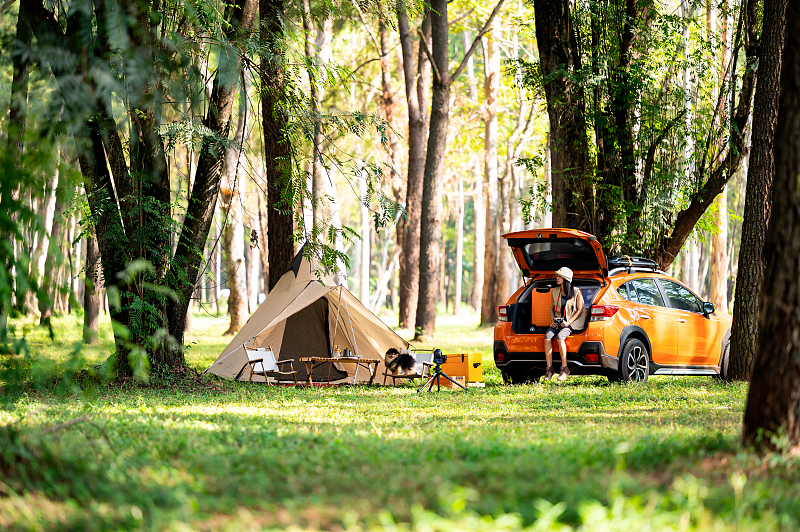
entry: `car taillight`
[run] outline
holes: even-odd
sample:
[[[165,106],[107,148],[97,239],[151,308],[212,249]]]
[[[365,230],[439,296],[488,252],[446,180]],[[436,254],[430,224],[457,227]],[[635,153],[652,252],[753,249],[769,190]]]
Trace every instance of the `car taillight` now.
[[[595,363],[599,361],[599,355],[595,353],[589,353],[591,354],[586,354],[585,357],[586,361],[589,362]]]
[[[498,316],[498,321],[503,322],[507,322],[507,306],[505,305],[501,305],[500,307],[499,305]]]
[[[590,321],[603,321],[608,319],[614,315],[621,308],[617,305],[596,305],[591,308],[591,317]]]

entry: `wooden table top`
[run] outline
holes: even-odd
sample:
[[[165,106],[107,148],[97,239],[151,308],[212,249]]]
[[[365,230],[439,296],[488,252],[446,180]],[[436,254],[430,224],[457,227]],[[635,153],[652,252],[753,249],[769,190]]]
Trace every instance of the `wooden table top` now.
[[[375,363],[379,363],[381,361],[378,359],[372,359],[352,357],[341,357],[337,358],[325,357],[301,357],[297,359],[302,362],[315,362],[319,361],[332,362],[340,361],[349,362],[351,361],[356,362]]]

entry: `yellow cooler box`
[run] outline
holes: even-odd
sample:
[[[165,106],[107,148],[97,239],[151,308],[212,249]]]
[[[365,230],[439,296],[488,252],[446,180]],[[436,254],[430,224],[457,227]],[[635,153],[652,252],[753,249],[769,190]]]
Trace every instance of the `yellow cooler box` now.
[[[442,366],[442,371],[452,377],[461,376],[465,377],[467,383],[482,382],[482,355],[479,353],[459,353],[455,354],[447,354],[447,361]]]

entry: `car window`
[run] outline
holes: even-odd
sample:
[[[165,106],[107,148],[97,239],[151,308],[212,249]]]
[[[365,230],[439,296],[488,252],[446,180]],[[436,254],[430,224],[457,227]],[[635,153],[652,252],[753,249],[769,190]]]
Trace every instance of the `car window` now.
[[[655,306],[665,306],[663,299],[657,286],[653,279],[637,279],[629,282],[628,285],[635,289],[638,296],[638,302],[648,305]]]
[[[672,308],[698,313],[702,313],[702,302],[693,294],[687,289],[681,285],[672,281],[662,280],[661,283],[667,298]]]
[[[631,283],[625,283],[623,286],[627,288],[628,298],[631,301],[635,302],[639,302],[639,300],[635,289],[632,285]]]
[[[617,290],[618,293],[623,299],[630,300],[630,299],[626,284],[622,284]]]

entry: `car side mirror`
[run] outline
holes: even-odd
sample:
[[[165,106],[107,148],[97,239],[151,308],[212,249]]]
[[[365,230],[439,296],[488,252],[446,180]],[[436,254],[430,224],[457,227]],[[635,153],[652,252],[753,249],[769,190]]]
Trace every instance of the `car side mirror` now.
[[[713,303],[709,302],[704,302],[703,305],[703,312],[706,317],[707,317],[715,312],[715,307]]]

